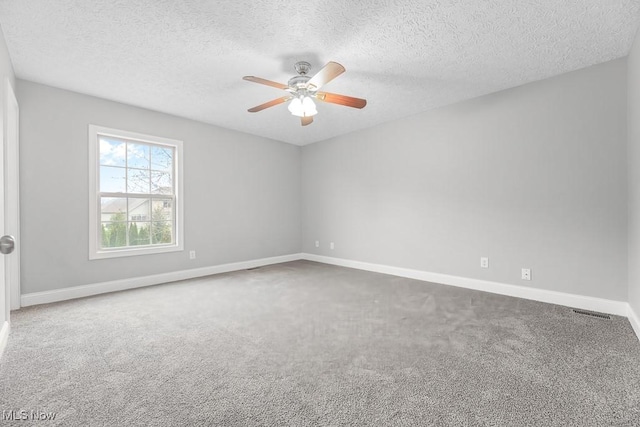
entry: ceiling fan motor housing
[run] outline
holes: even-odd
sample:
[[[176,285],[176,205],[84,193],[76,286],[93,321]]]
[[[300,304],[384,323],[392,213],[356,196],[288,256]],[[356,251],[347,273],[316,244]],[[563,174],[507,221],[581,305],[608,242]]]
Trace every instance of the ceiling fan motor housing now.
[[[295,76],[291,78],[288,82],[288,86],[293,89],[295,90],[302,89],[306,89],[308,81],[311,79],[309,76],[301,75],[297,76]]]

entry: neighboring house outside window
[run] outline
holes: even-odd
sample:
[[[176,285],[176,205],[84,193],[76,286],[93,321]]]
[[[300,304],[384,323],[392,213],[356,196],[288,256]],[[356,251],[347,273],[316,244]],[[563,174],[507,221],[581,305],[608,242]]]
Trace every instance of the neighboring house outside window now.
[[[90,125],[89,129],[90,161],[90,259],[94,259],[177,251],[183,250],[182,233],[182,141],[173,140]]]

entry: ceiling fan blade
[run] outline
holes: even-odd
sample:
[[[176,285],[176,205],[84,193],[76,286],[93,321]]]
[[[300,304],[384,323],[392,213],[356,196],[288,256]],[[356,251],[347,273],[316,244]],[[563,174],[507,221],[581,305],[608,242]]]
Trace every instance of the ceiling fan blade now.
[[[270,86],[284,90],[288,88],[288,86],[287,85],[272,81],[253,76],[244,76],[243,78],[244,80]]]
[[[302,126],[306,126],[312,123],[313,121],[313,116],[309,116],[305,117],[301,117],[301,124]]]
[[[337,104],[341,105],[360,109],[366,106],[367,102],[365,99],[362,99],[343,95],[325,92],[316,92],[316,99],[325,102]]]
[[[283,96],[285,97],[278,98],[252,108],[248,109],[248,112],[258,112],[270,107],[281,104],[288,101],[293,97],[289,96]]]
[[[315,90],[319,89],[323,86],[328,83],[341,74],[345,72],[345,68],[341,64],[334,62],[328,62],[321,70],[310,79],[307,85],[312,87],[309,89]]]

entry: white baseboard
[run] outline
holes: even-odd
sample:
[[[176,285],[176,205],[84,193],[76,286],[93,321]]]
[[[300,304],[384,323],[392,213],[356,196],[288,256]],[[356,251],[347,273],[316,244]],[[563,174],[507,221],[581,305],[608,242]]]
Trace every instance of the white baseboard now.
[[[5,321],[4,321],[1,328],[0,329],[0,358],[1,358],[8,342],[9,332],[9,322]]]
[[[300,254],[287,255],[239,262],[207,267],[179,271],[147,276],[91,284],[47,291],[24,294],[21,297],[21,307],[50,303],[106,293],[125,290],[205,276],[241,270],[302,259]]]
[[[306,253],[302,253],[240,262],[120,280],[99,283],[48,291],[25,294],[21,295],[21,306],[30,306],[55,302],[153,285],[258,267],[303,259],[328,264],[381,273],[424,281],[460,287],[543,302],[628,317],[630,322],[640,339],[640,321],[627,302],[609,300],[560,292],[449,275],[330,257]],[[0,349],[6,337],[4,326],[0,335]]]
[[[627,302],[617,301],[547,290],[462,277],[403,268],[344,259],[304,253],[301,258],[307,260],[392,275],[436,283],[460,287],[493,293],[560,305],[628,317],[629,311],[629,306]]]
[[[629,303],[628,309],[628,313],[627,316],[630,322],[632,327],[637,335],[638,339],[640,339],[640,318],[636,312],[633,309]]]

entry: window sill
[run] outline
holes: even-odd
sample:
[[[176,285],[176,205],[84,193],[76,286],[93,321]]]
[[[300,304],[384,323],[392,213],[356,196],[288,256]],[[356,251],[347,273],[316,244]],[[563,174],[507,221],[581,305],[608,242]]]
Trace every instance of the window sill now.
[[[182,251],[184,250],[183,246],[178,244],[174,245],[162,246],[155,247],[133,248],[120,249],[104,251],[98,251],[90,254],[89,259],[92,260],[99,259],[116,258],[143,255],[157,254],[164,253]]]

